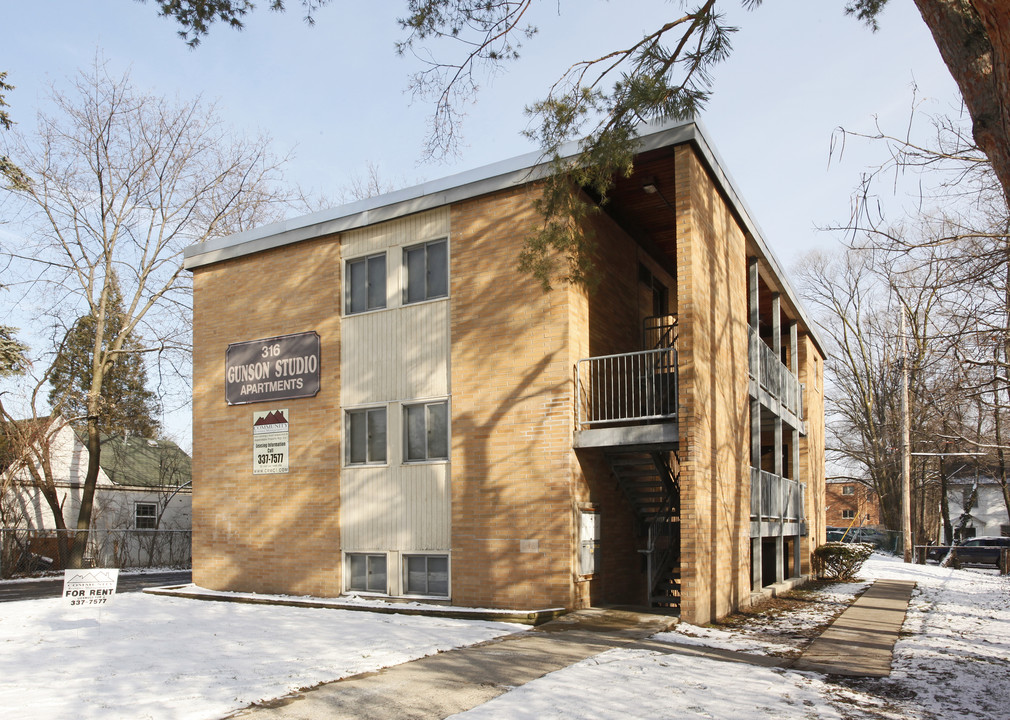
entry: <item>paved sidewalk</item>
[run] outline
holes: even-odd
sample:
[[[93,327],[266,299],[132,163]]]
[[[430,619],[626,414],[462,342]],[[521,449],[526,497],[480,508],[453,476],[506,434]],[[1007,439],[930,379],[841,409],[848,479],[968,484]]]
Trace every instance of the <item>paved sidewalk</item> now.
[[[902,625],[914,582],[877,580],[796,660],[695,646],[660,643],[649,639],[653,634],[667,630],[677,623],[676,617],[624,610],[592,608],[573,612],[537,628],[330,683],[265,704],[246,708],[228,717],[243,720],[439,720],[477,706],[526,683],[615,647],[630,647],[774,667],[780,667],[857,677],[883,677],[889,675],[892,651]]]
[[[611,609],[592,608],[571,613],[534,629],[473,646],[460,648],[381,670],[322,685],[303,693],[280,699],[268,705],[247,708],[229,717],[247,720],[387,720],[391,718],[417,720],[439,720],[482,704],[520,685],[615,647],[631,645],[676,624],[676,617]]]
[[[833,675],[856,677],[886,677],[890,674],[893,650],[901,629],[915,583],[910,581],[877,580],[816,639],[812,642],[793,666],[794,669],[812,671]]]

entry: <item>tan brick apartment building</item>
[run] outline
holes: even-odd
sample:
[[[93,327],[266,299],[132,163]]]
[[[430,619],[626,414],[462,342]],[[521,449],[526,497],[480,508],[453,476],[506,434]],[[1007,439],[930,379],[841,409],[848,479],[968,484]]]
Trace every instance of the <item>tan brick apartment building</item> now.
[[[879,497],[873,489],[860,482],[852,480],[837,481],[827,481],[825,498],[826,508],[825,525],[832,527],[869,527],[877,529],[884,529],[881,517]]]
[[[194,582],[213,589],[334,596],[351,592],[448,601],[456,605],[530,609],[610,603],[676,606],[687,621],[704,622],[748,603],[753,589],[805,572],[811,551],[824,531],[822,351],[798,301],[696,123],[685,123],[644,134],[632,177],[619,180],[609,202],[587,221],[606,275],[594,291],[562,286],[547,293],[515,268],[523,238],[536,223],[537,159],[534,155],[190,248],[185,261],[194,279]]]

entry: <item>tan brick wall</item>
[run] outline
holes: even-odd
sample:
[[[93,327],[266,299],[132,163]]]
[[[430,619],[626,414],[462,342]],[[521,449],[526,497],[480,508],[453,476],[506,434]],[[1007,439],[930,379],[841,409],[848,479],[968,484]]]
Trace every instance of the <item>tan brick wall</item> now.
[[[534,280],[515,268],[524,233],[535,223],[535,188],[524,188],[463,202],[452,207],[451,295],[452,489],[452,597],[455,604],[514,608],[571,607],[574,603],[575,516],[572,495],[572,362],[569,352],[569,291],[562,288],[545,294]],[[536,542],[535,552],[519,552],[522,539]]]
[[[677,263],[680,370],[680,458],[681,462],[683,619],[702,624],[749,603],[750,584],[749,545],[749,446],[746,267],[745,236],[690,146],[679,146],[676,154],[678,246]]]
[[[334,596],[340,593],[339,481],[340,249],[338,238],[324,238],[199,268],[194,272],[193,545],[194,583],[213,589]],[[226,405],[224,385],[225,355],[227,344],[304,331],[317,331],[321,340],[321,390],[315,398],[235,406]],[[290,470],[287,474],[252,475],[252,413],[283,408],[289,409]]]

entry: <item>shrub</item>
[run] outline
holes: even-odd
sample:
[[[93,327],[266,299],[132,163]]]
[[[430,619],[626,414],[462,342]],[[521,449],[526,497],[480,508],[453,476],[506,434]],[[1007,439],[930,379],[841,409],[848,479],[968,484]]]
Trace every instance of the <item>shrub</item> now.
[[[828,542],[815,549],[813,556],[814,570],[818,577],[829,580],[848,581],[853,581],[860,568],[873,552],[873,545],[866,543],[856,543]]]

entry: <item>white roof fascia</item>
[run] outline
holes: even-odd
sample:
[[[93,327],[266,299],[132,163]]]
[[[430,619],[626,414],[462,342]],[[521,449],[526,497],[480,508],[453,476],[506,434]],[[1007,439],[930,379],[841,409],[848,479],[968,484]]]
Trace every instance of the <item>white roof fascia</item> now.
[[[549,169],[540,152],[533,152],[472,170],[330,209],[274,223],[188,247],[184,253],[184,267],[188,270],[314,238],[367,226],[469,199],[510,187],[519,186],[544,177]],[[640,138],[641,151],[677,144],[695,137],[691,122],[670,126]],[[577,141],[565,144],[560,153],[563,158],[574,157],[579,150]]]
[[[429,210],[534,181],[545,176],[550,169],[541,152],[536,151],[468,171],[348,204],[270,224],[188,247],[184,252],[184,268],[189,270],[303,241],[360,228]],[[645,125],[638,139],[640,153],[688,142],[694,142],[713,173],[715,181],[739,217],[800,317],[807,330],[823,353],[825,347],[775,254],[765,241],[761,231],[734,185],[719,156],[707,140],[707,132],[697,118],[658,125]],[[578,155],[580,141],[572,141],[563,146],[559,154],[565,159]]]

